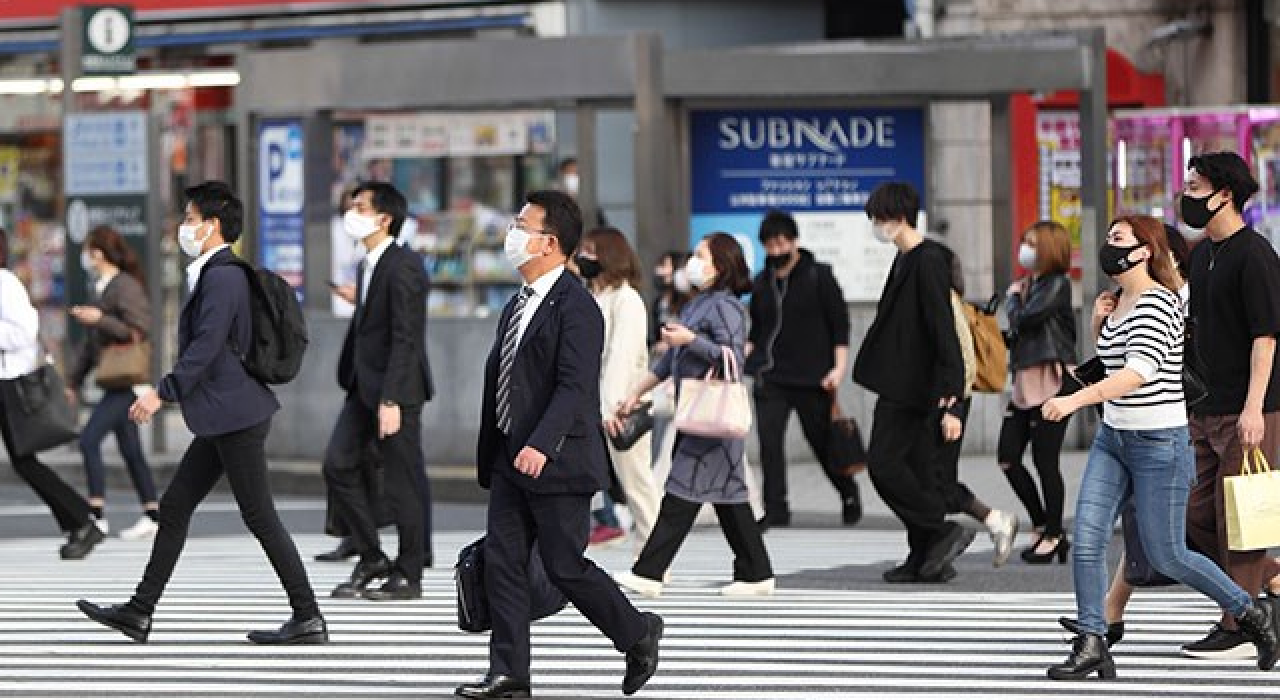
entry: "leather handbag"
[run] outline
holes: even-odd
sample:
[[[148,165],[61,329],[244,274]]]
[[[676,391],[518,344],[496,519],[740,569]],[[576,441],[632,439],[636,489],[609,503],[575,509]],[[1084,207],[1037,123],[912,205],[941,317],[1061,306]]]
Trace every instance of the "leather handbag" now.
[[[56,368],[46,360],[30,373],[13,379],[0,380],[0,400],[3,404],[4,416],[12,442],[10,446],[13,457],[30,455],[65,444],[78,436],[77,426],[78,418],[66,395],[65,385]]]
[[[485,536],[460,549],[455,570],[456,599],[458,627],[463,631],[477,633],[489,631],[492,625],[489,597],[486,587],[484,574],[485,564],[484,554]],[[529,557],[527,570],[530,599],[530,620],[538,620],[558,613],[568,605],[568,599],[561,591],[552,585],[547,575],[535,541]]]
[[[622,425],[618,435],[609,435],[609,440],[614,449],[620,452],[625,451],[634,446],[639,439],[652,430],[654,425],[652,409],[652,402],[642,402],[621,421]]]
[[[722,347],[723,379],[714,379],[714,367],[709,369],[704,379],[685,379],[681,381],[674,422],[677,431],[685,434],[703,437],[729,439],[740,439],[745,437],[751,428],[752,418],[750,399],[737,364],[736,356],[730,348]]]
[[[852,416],[846,416],[841,409],[838,400],[833,396],[831,415],[831,423],[827,445],[827,462],[833,473],[843,476],[852,476],[864,470],[867,465],[867,455],[858,424]]]
[[[151,344],[135,331],[130,342],[106,345],[100,348],[99,358],[95,373],[95,380],[98,386],[104,389],[126,389],[136,385],[150,383]]]

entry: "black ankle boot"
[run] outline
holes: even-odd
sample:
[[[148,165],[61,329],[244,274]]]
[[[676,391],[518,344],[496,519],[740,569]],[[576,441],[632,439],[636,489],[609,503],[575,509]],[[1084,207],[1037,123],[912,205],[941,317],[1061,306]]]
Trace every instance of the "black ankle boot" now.
[[[1048,668],[1048,677],[1055,680],[1084,680],[1096,671],[1102,679],[1116,679],[1116,672],[1114,662],[1102,636],[1093,634],[1081,634],[1073,640],[1072,652],[1063,663]]]
[[[1278,637],[1277,622],[1275,618],[1274,601],[1262,599],[1257,599],[1237,620],[1240,630],[1257,648],[1257,667],[1262,670],[1271,670],[1276,663],[1278,653],[1280,653],[1280,641]]]

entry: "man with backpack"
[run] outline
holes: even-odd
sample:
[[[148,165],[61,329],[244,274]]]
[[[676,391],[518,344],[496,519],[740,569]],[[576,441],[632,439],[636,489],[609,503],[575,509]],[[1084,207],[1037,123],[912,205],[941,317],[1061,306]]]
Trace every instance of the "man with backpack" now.
[[[340,355],[337,380],[347,394],[324,456],[324,472],[336,515],[348,528],[360,557],[348,580],[336,586],[331,595],[341,598],[363,597],[374,600],[403,600],[420,598],[425,554],[422,495],[421,460],[420,414],[424,403],[432,397],[432,385],[425,347],[427,277],[420,257],[395,242],[407,215],[407,200],[392,185],[382,182],[367,182],[355,188],[351,208],[344,214],[344,231],[367,250],[358,271],[355,309]],[[393,563],[381,549],[373,498],[365,478],[363,458],[371,444],[375,444],[383,466],[385,493],[395,517],[399,546],[397,559]],[[371,582],[386,578],[381,588],[369,589]]]
[[[185,544],[191,515],[225,473],[245,523],[262,547],[288,595],[293,616],[277,630],[249,632],[249,641],[260,644],[316,644],[328,641],[327,626],[294,543],[278,517],[268,484],[265,443],[278,402],[259,374],[274,382],[286,381],[297,371],[306,332],[281,319],[302,320],[294,298],[291,309],[278,304],[281,280],[270,272],[248,270],[229,248],[242,235],[243,204],[225,183],[209,182],[185,190],[188,202],[178,241],[184,253],[195,260],[187,267],[189,295],[179,316],[179,359],[155,387],[141,394],[130,409],[131,420],[147,423],[165,402],[180,404],[182,415],[194,437],[160,503],[158,531],[146,569],[133,597],[123,605],[99,606],[82,599],[76,604],[86,616],[139,642],[147,641],[154,611]]]

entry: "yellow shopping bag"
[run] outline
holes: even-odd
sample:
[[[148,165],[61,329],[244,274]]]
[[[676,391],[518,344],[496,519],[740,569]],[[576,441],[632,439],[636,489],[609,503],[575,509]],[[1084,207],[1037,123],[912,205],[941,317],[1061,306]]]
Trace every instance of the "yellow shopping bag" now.
[[[1280,545],[1280,472],[1272,471],[1264,454],[1259,448],[1245,453],[1240,476],[1224,477],[1225,512],[1229,549],[1236,551],[1258,550]]]

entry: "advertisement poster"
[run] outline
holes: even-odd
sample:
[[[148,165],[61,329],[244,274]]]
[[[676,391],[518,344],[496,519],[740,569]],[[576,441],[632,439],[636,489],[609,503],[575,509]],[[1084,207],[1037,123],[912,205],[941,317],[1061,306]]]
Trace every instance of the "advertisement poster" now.
[[[305,188],[302,120],[298,119],[278,119],[259,122],[258,151],[259,264],[276,272],[293,286],[301,299],[304,279],[304,220]]]
[[[691,247],[709,233],[721,231],[733,234],[743,246],[754,273],[765,257],[756,235],[763,214],[774,207],[794,214],[800,231],[800,244],[832,267],[848,301],[873,301],[879,298],[896,249],[875,241],[863,209],[872,190],[886,181],[906,181],[924,194],[924,117],[920,108],[869,108],[861,109],[757,109],[692,111],[690,116],[692,205]]]

